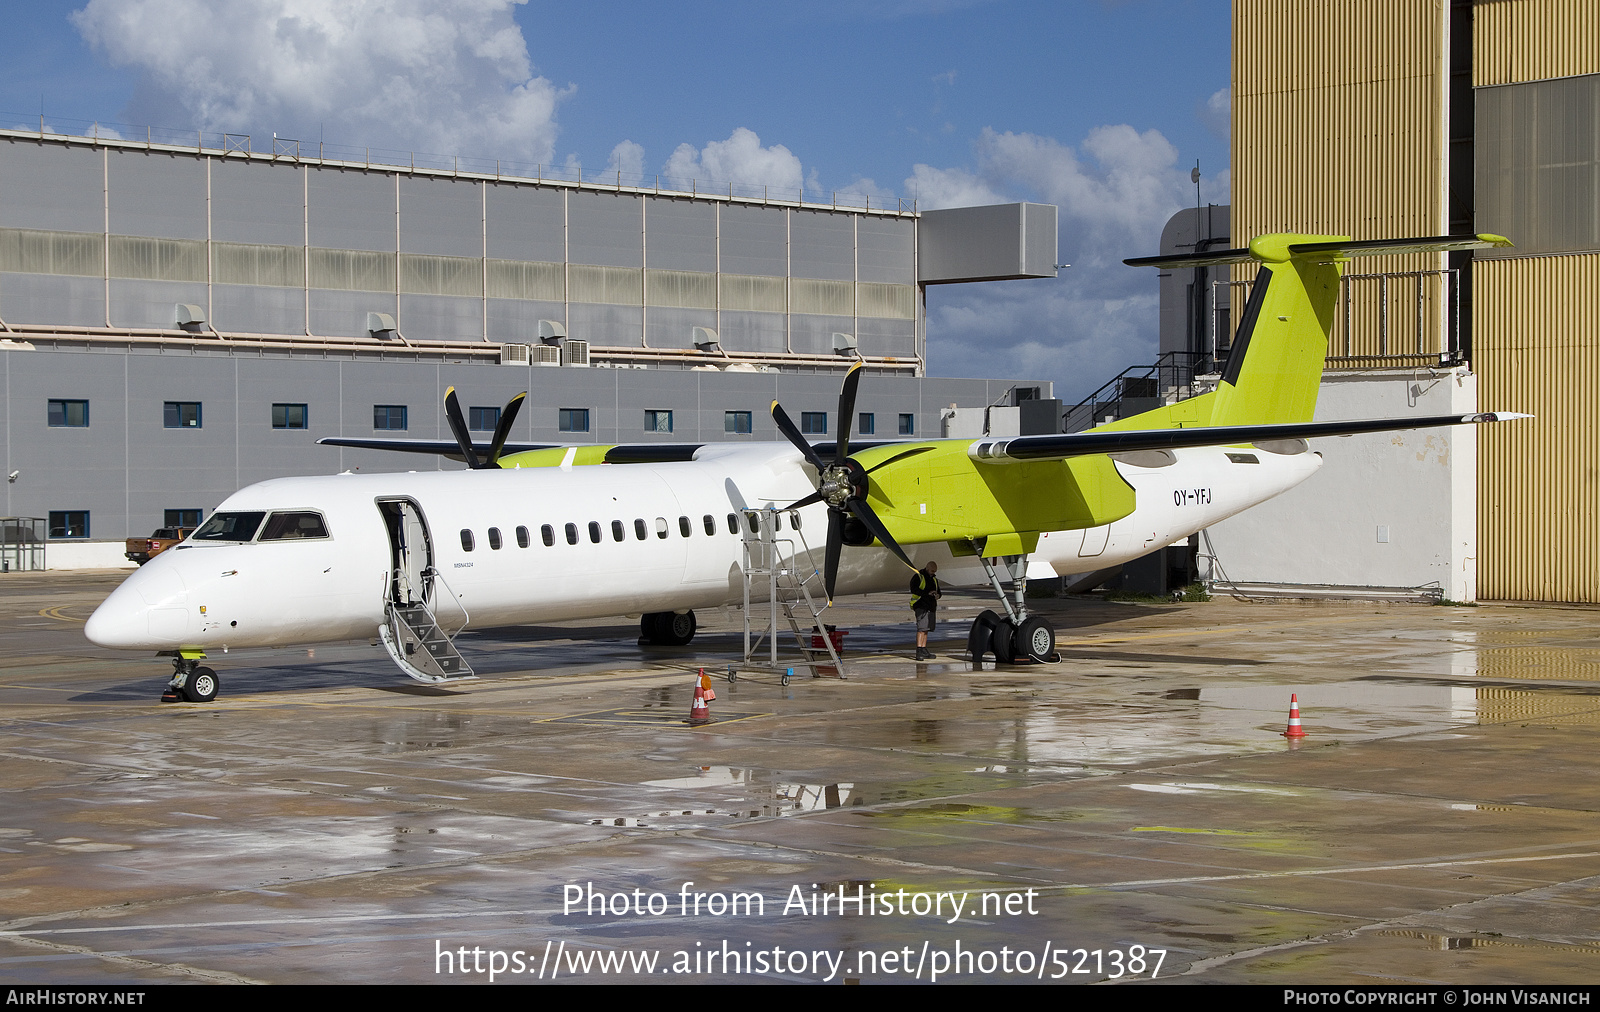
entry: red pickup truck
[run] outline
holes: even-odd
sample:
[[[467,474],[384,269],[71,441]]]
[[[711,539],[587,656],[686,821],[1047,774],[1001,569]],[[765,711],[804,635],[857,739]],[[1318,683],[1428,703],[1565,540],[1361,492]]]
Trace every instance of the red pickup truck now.
[[[191,533],[195,528],[165,527],[156,530],[151,536],[125,539],[125,557],[139,565],[143,565],[155,556],[179,543]]]

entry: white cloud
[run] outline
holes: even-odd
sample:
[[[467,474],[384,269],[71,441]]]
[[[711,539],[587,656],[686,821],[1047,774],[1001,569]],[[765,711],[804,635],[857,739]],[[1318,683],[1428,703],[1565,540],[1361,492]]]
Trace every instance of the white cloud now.
[[[1218,137],[1225,140],[1229,138],[1231,122],[1231,86],[1222,88],[1209,97],[1199,111],[1199,116],[1204,125]]]
[[[644,166],[644,151],[643,146],[625,139],[613,148],[606,169],[607,174],[614,176],[620,172],[623,183],[635,182],[643,178]]]
[[[701,189],[708,189],[715,184],[733,183],[749,187],[767,187],[774,191],[791,193],[801,188],[803,176],[800,159],[782,145],[763,147],[757,134],[745,127],[734,129],[728,140],[711,142],[698,151],[689,143],[680,144],[663,167],[663,175],[672,180],[672,185],[687,188],[693,179]]]
[[[353,146],[370,145],[466,156],[549,162],[557,130],[554,117],[557,104],[570,93],[533,74],[524,37],[512,18],[513,7],[527,0],[228,0],[93,0],[71,19],[86,40],[105,53],[112,65],[132,68],[140,75],[128,116],[140,121],[240,132],[277,132]]]

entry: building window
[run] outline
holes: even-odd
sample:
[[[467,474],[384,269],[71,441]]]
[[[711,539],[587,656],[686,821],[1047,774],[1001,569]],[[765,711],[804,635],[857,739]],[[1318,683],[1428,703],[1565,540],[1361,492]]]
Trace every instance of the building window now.
[[[913,435],[915,430],[914,419],[914,414],[910,413],[900,413],[898,417],[898,433],[901,435]]]
[[[827,412],[801,412],[801,430],[803,434],[827,434]]]
[[[272,428],[277,429],[307,429],[307,404],[298,404],[276,403],[272,405]]]
[[[558,429],[562,432],[586,432],[590,430],[588,409],[560,408],[558,418]]]
[[[875,414],[870,412],[861,412],[858,416],[858,430],[861,435],[871,435],[875,434]]]
[[[48,401],[48,426],[53,427],[89,427],[89,402],[85,400],[59,400],[53,399]]]
[[[407,407],[403,405],[374,405],[374,430],[407,430]]]
[[[188,427],[199,428],[202,424],[201,402],[164,402],[164,426],[168,428],[184,428]]]
[[[468,407],[468,419],[469,429],[476,431],[493,431],[498,427],[501,411],[500,407]]]
[[[645,410],[645,432],[669,433],[673,432],[673,412],[669,410]]]
[[[725,415],[725,433],[748,434],[752,432],[752,414],[748,411],[727,411]]]
[[[200,527],[203,511],[200,509],[165,509],[164,513],[163,526],[193,529]]]
[[[48,515],[49,539],[87,539],[90,534],[90,511],[50,511]]]

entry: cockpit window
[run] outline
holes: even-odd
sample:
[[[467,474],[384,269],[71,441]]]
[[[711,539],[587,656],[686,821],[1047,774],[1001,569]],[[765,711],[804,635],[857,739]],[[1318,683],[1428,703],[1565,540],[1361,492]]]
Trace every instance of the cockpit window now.
[[[268,520],[260,536],[261,542],[297,539],[328,538],[328,534],[321,514],[313,512],[275,512]]]
[[[235,512],[223,513],[219,512],[212,515],[191,537],[194,541],[245,542],[251,541],[266,515],[264,512]]]

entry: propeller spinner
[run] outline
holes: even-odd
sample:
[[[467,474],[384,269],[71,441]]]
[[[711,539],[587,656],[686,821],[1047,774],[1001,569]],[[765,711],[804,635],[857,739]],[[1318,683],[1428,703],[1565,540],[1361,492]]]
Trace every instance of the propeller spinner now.
[[[443,400],[447,421],[470,469],[496,469],[500,467],[498,461],[516,417],[526,396],[526,392],[519,393],[510,399],[502,410],[493,438],[486,455],[481,457],[475,447],[456,395],[455,389],[452,385],[447,391]]]
[[[848,520],[853,518],[875,539],[914,571],[916,567],[867,503],[868,475],[892,463],[928,451],[932,447],[918,447],[893,456],[868,469],[849,457],[849,442],[862,366],[858,361],[846,374],[840,395],[838,431],[832,461],[824,460],[803,436],[777,401],[772,403],[772,415],[779,429],[801,452],[818,473],[818,491],[784,508],[796,509],[819,502],[826,503],[829,509],[824,571],[824,584],[830,603],[834,596],[839,564]]]

